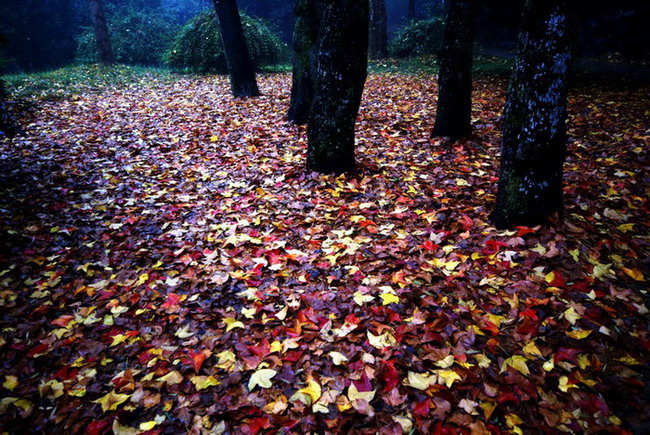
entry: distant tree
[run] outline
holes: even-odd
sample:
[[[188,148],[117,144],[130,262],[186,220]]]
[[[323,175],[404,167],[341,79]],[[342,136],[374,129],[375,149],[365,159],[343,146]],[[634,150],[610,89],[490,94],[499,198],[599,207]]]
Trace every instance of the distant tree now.
[[[9,97],[4,80],[0,79],[0,137],[4,136],[11,137],[23,132],[19,127],[14,117],[10,111],[8,101]]]
[[[408,0],[408,21],[412,21],[416,19],[416,4],[415,0]]]
[[[473,47],[476,28],[476,13],[478,0],[449,0],[447,18],[439,58],[438,95],[436,119],[433,131],[433,136],[445,136],[456,138],[467,135],[471,130],[471,104],[472,82]]]
[[[219,23],[220,31],[230,78],[231,89],[234,96],[239,97],[253,97],[259,95],[259,90],[256,82],[254,66],[248,50],[237,5],[236,0],[213,0]]]
[[[100,62],[105,65],[113,64],[115,60],[110,38],[102,0],[90,0],[91,12],[97,46]]]
[[[507,96],[504,115],[501,165],[496,206],[490,218],[498,228],[507,228],[519,225],[536,225],[544,222],[549,216],[562,211],[562,177],[566,148],[566,128],[567,76],[572,58],[576,30],[577,0],[528,0],[525,5],[524,15],[519,39],[517,58]]]
[[[382,59],[388,57],[387,15],[385,0],[370,0],[370,30],[369,53],[371,59]]]
[[[298,125],[302,125],[307,123],[313,96],[314,77],[316,69],[317,42],[319,30],[319,23],[316,10],[312,4],[312,0],[296,0],[294,4],[295,19],[293,41],[293,63],[291,97],[288,115],[288,120]]]
[[[310,113],[308,129],[308,152],[307,165],[309,169],[325,173],[340,173],[356,168],[354,152],[354,134],[356,119],[367,74],[367,61],[369,18],[369,7],[368,0],[316,0],[315,5],[321,24],[318,40],[318,64],[315,78],[314,99]]]

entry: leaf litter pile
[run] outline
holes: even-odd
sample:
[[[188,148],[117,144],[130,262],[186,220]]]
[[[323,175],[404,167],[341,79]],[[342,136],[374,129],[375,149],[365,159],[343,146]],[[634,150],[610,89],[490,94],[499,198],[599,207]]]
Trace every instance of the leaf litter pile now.
[[[359,171],[337,177],[305,172],[306,131],[285,122],[290,76],[273,75],[261,77],[262,98],[232,100],[225,78],[185,78],[44,103],[22,137],[0,142],[0,431],[87,433],[271,432],[440,433],[627,431],[648,429],[648,219],[647,189],[648,111],[638,88],[584,83],[571,94],[565,221],[548,227],[498,231],[487,222],[496,192],[500,116],[506,82],[480,77],[475,90],[474,136],[454,143],[429,138],[437,91],[434,78],[378,74],[369,78],[357,132]]]

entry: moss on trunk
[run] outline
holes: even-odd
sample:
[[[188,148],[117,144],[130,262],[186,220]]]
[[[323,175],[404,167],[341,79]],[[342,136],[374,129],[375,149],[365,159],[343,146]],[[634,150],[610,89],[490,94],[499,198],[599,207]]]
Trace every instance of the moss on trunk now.
[[[310,114],[308,132],[308,168],[325,173],[341,173],[355,168],[354,145],[354,133],[356,120],[367,73],[368,25],[368,0],[318,0],[316,4],[321,22],[319,37],[314,99]]]
[[[562,168],[566,153],[566,116],[567,88],[566,81],[573,50],[576,9],[573,0],[529,0],[526,4],[520,37],[517,58],[508,92],[504,115],[501,166],[497,202],[491,218],[497,227],[507,228],[519,225],[536,225],[544,222],[551,215],[562,212]]]

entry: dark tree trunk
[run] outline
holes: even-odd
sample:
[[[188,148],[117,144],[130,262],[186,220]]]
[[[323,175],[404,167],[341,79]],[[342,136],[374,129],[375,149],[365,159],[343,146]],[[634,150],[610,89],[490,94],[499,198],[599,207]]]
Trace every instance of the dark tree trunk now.
[[[255,73],[255,69],[248,50],[237,5],[236,0],[213,0],[219,23],[221,37],[229,73],[232,93],[234,97],[253,97],[259,95],[259,90],[256,82]]]
[[[496,206],[491,218],[498,228],[507,228],[519,225],[531,226],[543,223],[550,215],[562,212],[562,173],[566,150],[566,133],[567,75],[572,57],[576,26],[576,9],[575,0],[527,0],[519,41],[517,58],[508,92],[504,114],[501,166]]]
[[[318,47],[318,64],[315,78],[314,99],[310,113],[308,132],[308,168],[325,173],[339,173],[352,170],[356,167],[354,153],[354,135],[355,125],[367,73],[367,60],[369,17],[369,9],[368,0],[318,0],[316,3],[321,24]]]
[[[414,21],[416,17],[415,10],[416,3],[415,5],[415,0],[408,0],[408,21]]]
[[[110,65],[115,62],[114,55],[110,38],[102,0],[90,0],[91,11],[94,30],[100,62],[105,65]]]
[[[369,53],[371,59],[383,59],[388,57],[387,17],[385,0],[370,0],[370,30]]]
[[[433,131],[433,136],[445,136],[454,138],[463,137],[471,132],[471,107],[473,46],[476,28],[477,14],[477,0],[450,0],[448,4],[448,12],[439,59],[440,69],[438,79],[438,95],[436,119]]]
[[[318,19],[312,0],[296,0],[294,8],[295,14],[295,22],[293,40],[293,64],[291,98],[290,107],[288,113],[288,120],[299,125],[307,124],[313,96],[314,77],[316,69],[317,43],[319,26]]]

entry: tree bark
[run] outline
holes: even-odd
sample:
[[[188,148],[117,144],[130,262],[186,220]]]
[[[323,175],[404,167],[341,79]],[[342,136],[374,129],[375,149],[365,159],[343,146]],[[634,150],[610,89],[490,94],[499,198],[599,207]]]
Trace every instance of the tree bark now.
[[[519,41],[517,58],[508,92],[504,114],[500,175],[496,206],[491,218],[497,228],[508,228],[520,225],[532,226],[542,223],[553,214],[562,212],[562,175],[566,149],[567,76],[572,58],[575,39],[577,7],[574,0],[527,0]]]
[[[471,132],[471,110],[473,46],[476,31],[477,13],[477,0],[450,0],[448,4],[448,10],[441,50],[439,57],[438,96],[436,118],[432,135],[456,138],[465,136]]]
[[[340,173],[356,168],[354,152],[354,135],[355,125],[367,73],[367,61],[369,18],[369,7],[368,0],[316,0],[321,26],[319,33],[318,64],[316,74],[314,99],[310,114],[308,130],[308,168],[323,173]]]
[[[415,9],[416,3],[415,5],[415,0],[408,0],[408,21],[414,21],[416,17],[416,12],[415,14],[416,7]]]
[[[294,5],[295,19],[293,42],[293,62],[291,100],[288,115],[288,120],[298,125],[306,124],[308,120],[313,96],[313,90],[317,59],[317,42],[319,30],[319,21],[312,0],[296,0]]]
[[[388,57],[387,15],[385,0],[370,0],[370,33],[369,50],[371,59],[383,59]]]
[[[255,69],[248,50],[237,5],[236,0],[213,0],[219,23],[220,33],[229,74],[232,93],[234,97],[254,97],[260,95],[255,76]]]
[[[105,16],[103,4],[103,0],[90,0],[91,12],[97,46],[100,62],[105,65],[112,65],[115,61],[114,54],[110,40],[107,22]]]

